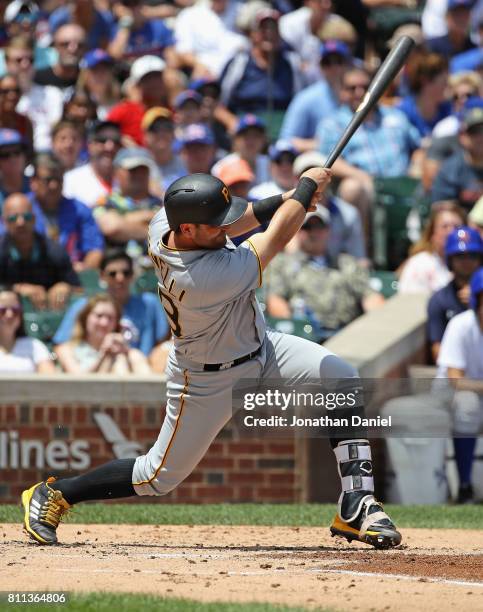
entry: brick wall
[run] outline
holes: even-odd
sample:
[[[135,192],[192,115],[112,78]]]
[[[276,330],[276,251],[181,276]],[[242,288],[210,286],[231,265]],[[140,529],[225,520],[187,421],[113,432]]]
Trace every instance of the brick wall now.
[[[31,403],[0,405],[0,503],[16,503],[22,489],[51,475],[62,476],[78,474],[114,458],[112,445],[104,437],[93,416],[99,412],[107,413],[129,441],[138,442],[145,452],[157,437],[165,409],[139,405],[103,407],[84,405],[42,405]],[[292,440],[260,439],[237,439],[229,424],[219,435],[193,473],[175,490],[163,498],[163,502],[204,503],[231,502],[291,502],[300,500],[300,478],[297,461],[296,443]],[[141,502],[155,501],[156,498],[142,497]]]

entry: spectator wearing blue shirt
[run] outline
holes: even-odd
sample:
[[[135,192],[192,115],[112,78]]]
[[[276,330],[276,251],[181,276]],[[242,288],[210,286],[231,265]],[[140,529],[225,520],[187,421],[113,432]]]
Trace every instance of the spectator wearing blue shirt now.
[[[315,149],[317,145],[315,140],[316,128],[321,120],[331,115],[340,105],[339,96],[342,84],[342,77],[348,66],[351,59],[349,48],[341,41],[327,41],[321,45],[320,65],[322,74],[319,80],[296,94],[289,106],[285,115],[280,133],[280,139],[291,140],[293,145],[301,152]]]
[[[130,346],[138,349],[148,356],[169,336],[169,326],[161,304],[156,295],[147,292],[136,295],[131,295],[130,291],[133,278],[133,261],[122,249],[113,249],[106,251],[100,265],[100,279],[105,284],[107,292],[122,309],[122,324],[125,334],[130,340]],[[87,298],[81,298],[68,309],[53,339],[54,344],[61,344],[71,339],[77,315],[87,302]]]
[[[34,163],[34,174],[31,181],[32,192],[31,198],[36,219],[35,229],[39,233],[59,242],[67,251],[76,269],[97,268],[101,260],[104,241],[101,233],[95,221],[91,210],[84,204],[75,199],[67,198],[62,196],[63,179],[63,169],[59,161],[51,153],[43,153],[36,157]]]
[[[278,26],[279,13],[271,9],[261,9],[256,14],[250,25],[250,40],[252,44],[250,51],[236,53],[234,58],[227,63],[220,77],[221,89],[221,102],[237,115],[246,112],[253,113],[271,110],[279,111],[286,110],[293,97],[302,88],[300,65],[295,55],[282,50]]]
[[[459,134],[459,142],[462,149],[456,152],[443,162],[434,181],[431,193],[432,202],[443,200],[457,200],[468,212],[483,193],[483,107],[470,107],[465,112],[463,116]]]
[[[422,138],[430,137],[434,126],[451,113],[451,103],[445,99],[448,81],[448,60],[439,54],[422,52],[412,54],[406,66],[407,82],[411,93],[403,98],[397,108],[405,113],[408,119],[417,129]]]
[[[447,34],[441,36],[429,39],[426,44],[429,49],[433,52],[444,56],[448,59],[457,54],[470,50],[475,47],[469,36],[470,26],[471,9],[474,4],[475,0],[448,0],[446,15]]]
[[[153,55],[162,56],[169,67],[177,67],[177,54],[174,47],[175,43],[173,32],[169,29],[161,19],[146,19],[143,12],[144,0],[122,0],[114,5],[114,13],[118,19],[112,31],[111,39],[108,49],[111,56],[115,59],[133,60],[144,55]]]
[[[98,10],[94,5],[94,0],[77,0],[75,1],[69,1],[66,6],[61,6],[52,13],[49,20],[50,31],[53,35],[61,25],[74,23],[82,27],[87,34],[87,49],[106,48],[111,37],[114,21],[110,12]]]
[[[373,177],[394,177],[406,175],[411,159],[412,154],[420,145],[419,135],[402,112],[391,107],[376,106],[348,143],[341,156],[333,165],[333,175],[340,180],[338,193],[340,197],[358,208],[366,231],[368,231],[369,213],[374,197]],[[365,95],[372,78],[364,68],[350,68],[344,75],[341,96],[342,106],[334,113],[319,124],[317,131],[320,152],[325,156],[329,154],[339,139]]]

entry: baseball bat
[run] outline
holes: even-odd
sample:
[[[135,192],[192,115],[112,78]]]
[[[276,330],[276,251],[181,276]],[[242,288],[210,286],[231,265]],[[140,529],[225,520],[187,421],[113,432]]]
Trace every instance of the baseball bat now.
[[[324,167],[330,168],[339,156],[355,132],[369,113],[374,107],[390,83],[395,77],[403,65],[411,50],[414,45],[414,41],[408,36],[402,36],[390,52],[380,67],[373,79],[361,103],[355,112],[350,122],[326,160]]]

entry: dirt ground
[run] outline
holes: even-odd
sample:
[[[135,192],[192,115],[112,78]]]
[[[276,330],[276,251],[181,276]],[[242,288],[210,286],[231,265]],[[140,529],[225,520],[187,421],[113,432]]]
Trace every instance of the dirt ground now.
[[[171,597],[186,597],[203,601],[259,601],[297,605],[313,608],[321,606],[350,611],[419,610],[426,612],[460,609],[483,611],[483,536],[482,531],[403,529],[404,543],[393,551],[377,551],[365,545],[330,537],[326,528],[192,526],[62,525],[58,534],[63,543],[55,547],[43,547],[29,543],[18,524],[0,525],[0,552],[2,563],[0,590],[46,590],[139,592]]]

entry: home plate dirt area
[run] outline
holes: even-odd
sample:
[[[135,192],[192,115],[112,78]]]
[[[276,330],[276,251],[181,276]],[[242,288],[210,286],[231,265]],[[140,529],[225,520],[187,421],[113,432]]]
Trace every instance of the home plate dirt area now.
[[[182,597],[204,601],[253,601],[297,605],[312,609],[321,607],[339,610],[422,610],[426,612],[448,610],[483,611],[483,535],[480,530],[403,529],[404,544],[394,550],[378,551],[364,545],[330,537],[327,528],[300,527],[85,525],[64,524],[59,529],[60,546],[44,547],[29,543],[19,524],[2,524],[0,528],[0,552],[2,560],[0,590],[100,591],[146,593],[167,597]]]

